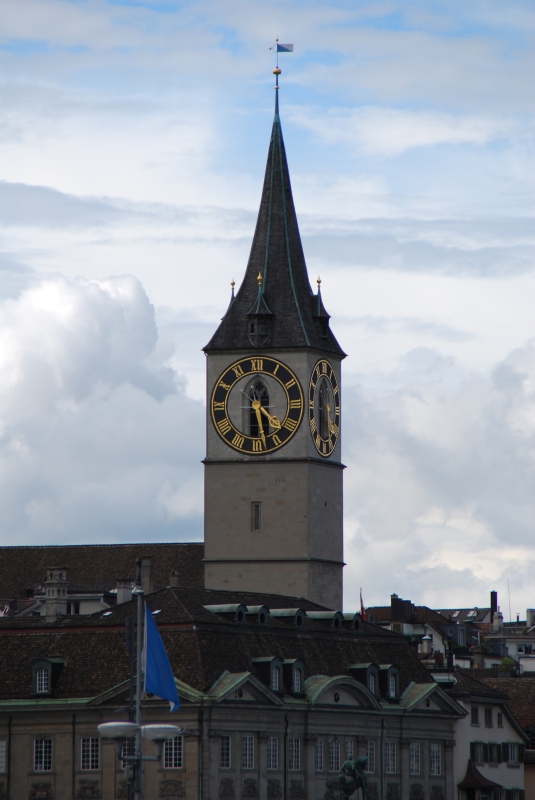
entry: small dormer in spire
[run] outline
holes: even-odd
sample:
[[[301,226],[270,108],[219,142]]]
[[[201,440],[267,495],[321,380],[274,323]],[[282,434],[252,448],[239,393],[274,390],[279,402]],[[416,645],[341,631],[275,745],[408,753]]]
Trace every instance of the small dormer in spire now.
[[[261,201],[249,259],[244,279],[212,339],[204,349],[208,352],[223,350],[246,350],[253,346],[265,349],[296,348],[315,348],[341,357],[345,356],[329,326],[329,317],[323,305],[320,291],[317,296],[311,291],[294,204],[279,112],[279,76],[282,70],[277,66],[273,71],[276,77],[275,88],[275,110]]]

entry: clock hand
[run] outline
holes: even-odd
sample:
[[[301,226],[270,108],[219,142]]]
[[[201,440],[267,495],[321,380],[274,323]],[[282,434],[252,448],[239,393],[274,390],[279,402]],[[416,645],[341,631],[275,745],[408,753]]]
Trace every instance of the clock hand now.
[[[270,425],[276,430],[280,430],[281,426],[280,420],[275,416],[270,415],[265,408],[261,406],[260,410],[264,415],[268,417]]]
[[[262,419],[260,410],[261,408],[261,402],[255,399],[252,403],[252,407],[255,411],[257,419],[259,430],[260,438],[262,439],[265,449],[266,447],[266,440],[265,435],[263,429]]]
[[[334,433],[335,426],[333,421],[331,421],[330,415],[330,411],[331,407],[329,403],[325,403],[326,407],[328,420],[329,432]]]

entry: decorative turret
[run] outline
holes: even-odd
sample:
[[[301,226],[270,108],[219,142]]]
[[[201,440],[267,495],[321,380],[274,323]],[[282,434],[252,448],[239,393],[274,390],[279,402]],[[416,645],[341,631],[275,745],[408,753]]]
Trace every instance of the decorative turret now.
[[[237,295],[233,298],[219,327],[205,349],[206,352],[237,350],[250,350],[251,346],[264,349],[311,348],[341,357],[345,356],[329,326],[329,316],[323,305],[320,291],[315,295],[310,286],[293,199],[289,173],[278,108],[278,88],[277,84],[275,112],[261,201],[253,242],[245,276]]]

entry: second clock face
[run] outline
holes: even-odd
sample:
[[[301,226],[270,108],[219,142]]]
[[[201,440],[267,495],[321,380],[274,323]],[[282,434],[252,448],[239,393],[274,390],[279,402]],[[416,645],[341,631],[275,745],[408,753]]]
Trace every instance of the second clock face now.
[[[321,456],[328,457],[334,450],[338,441],[340,424],[340,404],[339,389],[336,374],[329,361],[322,359],[316,363],[312,371],[309,387],[309,422],[310,430],[316,449]]]
[[[296,433],[301,422],[304,409],[303,393],[298,379],[288,366],[274,358],[257,356],[242,359],[229,366],[216,381],[211,398],[211,416],[217,432],[226,444],[238,451],[253,455],[261,455],[282,448]]]

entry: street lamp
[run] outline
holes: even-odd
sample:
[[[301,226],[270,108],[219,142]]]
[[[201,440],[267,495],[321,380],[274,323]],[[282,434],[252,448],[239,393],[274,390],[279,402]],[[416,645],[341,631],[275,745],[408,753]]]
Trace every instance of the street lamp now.
[[[148,761],[161,761],[164,741],[179,735],[188,735],[188,731],[175,725],[169,724],[151,724],[141,725],[131,722],[108,722],[98,725],[98,730],[101,737],[115,740],[117,758],[130,764],[133,769],[129,777],[129,782],[138,784],[136,793],[139,793],[142,771],[142,763]],[[139,733],[144,740],[154,741],[157,746],[158,753],[156,757],[142,756],[140,747],[134,755],[122,754],[124,739],[137,738]]]

